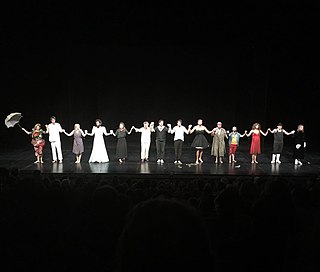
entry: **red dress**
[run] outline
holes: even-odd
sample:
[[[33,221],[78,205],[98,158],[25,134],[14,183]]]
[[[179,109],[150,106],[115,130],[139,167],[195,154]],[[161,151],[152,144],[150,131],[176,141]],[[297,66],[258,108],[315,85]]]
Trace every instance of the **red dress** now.
[[[250,151],[250,154],[260,154],[260,132],[256,133],[253,132],[251,136],[252,136]]]

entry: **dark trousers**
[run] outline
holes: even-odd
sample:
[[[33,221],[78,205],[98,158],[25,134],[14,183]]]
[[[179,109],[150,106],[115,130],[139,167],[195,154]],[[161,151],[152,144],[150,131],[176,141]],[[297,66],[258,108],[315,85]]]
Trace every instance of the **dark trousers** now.
[[[160,159],[164,159],[165,151],[165,149],[166,141],[156,140],[156,146],[157,158]]]
[[[183,141],[181,140],[175,140],[174,142],[175,156],[175,160],[179,160],[181,159],[182,151]]]

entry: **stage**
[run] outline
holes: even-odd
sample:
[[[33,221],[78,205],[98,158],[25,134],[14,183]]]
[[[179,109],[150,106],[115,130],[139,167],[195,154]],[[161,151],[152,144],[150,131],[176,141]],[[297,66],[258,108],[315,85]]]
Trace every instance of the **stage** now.
[[[50,146],[48,144],[44,150],[44,164],[34,163],[35,159],[32,148],[28,146],[10,151],[2,152],[0,156],[0,167],[8,169],[18,169],[21,174],[26,173],[31,173],[37,170],[45,174],[98,174],[124,176],[130,176],[149,175],[163,177],[180,176],[193,178],[203,176],[207,177],[214,176],[273,176],[314,177],[319,175],[320,171],[320,153],[308,151],[305,155],[305,159],[302,166],[294,165],[291,150],[284,150],[281,159],[282,164],[271,164],[271,149],[263,148],[263,153],[258,156],[258,164],[252,164],[248,148],[248,143],[244,143],[239,149],[236,154],[236,163],[228,163],[228,154],[225,155],[223,164],[215,164],[214,160],[210,153],[209,149],[205,150],[203,158],[204,162],[200,164],[195,164],[195,154],[193,149],[187,144],[184,145],[182,158],[182,164],[174,164],[174,154],[173,145],[169,143],[166,149],[166,158],[163,164],[157,163],[156,152],[153,142],[150,149],[150,157],[148,162],[141,163],[140,158],[140,146],[131,144],[128,148],[128,157],[125,162],[119,163],[115,157],[115,150],[113,145],[107,146],[108,153],[110,161],[106,163],[89,163],[88,159],[90,155],[91,147],[87,144],[85,153],[83,155],[81,163],[76,164],[71,149],[62,148],[64,157],[63,163],[52,163]]]

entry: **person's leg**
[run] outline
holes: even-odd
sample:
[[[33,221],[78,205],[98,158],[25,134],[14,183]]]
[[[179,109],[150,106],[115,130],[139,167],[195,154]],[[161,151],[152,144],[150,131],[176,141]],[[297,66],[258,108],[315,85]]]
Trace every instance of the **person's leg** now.
[[[145,143],[143,142],[141,142],[141,160],[142,162],[145,158],[145,152],[146,148],[145,147]]]
[[[161,142],[158,140],[156,140],[156,148],[157,158],[157,162],[160,162],[161,156]]]
[[[177,140],[175,140],[174,143],[175,158],[175,164],[178,160],[178,149],[179,141]]]
[[[166,142],[165,141],[161,141],[160,144],[160,158],[163,162],[164,159],[165,151],[165,146]]]
[[[54,163],[55,162],[57,161],[56,146],[56,142],[51,142],[52,159]]]
[[[203,162],[202,157],[203,153],[203,149],[200,149],[199,152],[199,162],[202,163]]]
[[[58,159],[61,163],[63,159],[62,153],[61,144],[61,143],[62,142],[58,141],[56,142],[56,146],[58,157]]]
[[[178,142],[178,162],[181,162],[182,150],[183,145],[183,141],[182,140],[178,140],[179,144]]]
[[[200,152],[197,148],[196,150],[196,163],[199,163],[199,154]]]
[[[281,163],[280,158],[280,154],[278,154],[280,153],[276,154],[276,163],[280,163],[279,164]]]
[[[272,157],[271,163],[275,163],[276,159],[276,153],[275,155],[273,152]]]
[[[145,158],[148,162],[149,158],[149,153],[151,142],[146,142],[145,145]]]

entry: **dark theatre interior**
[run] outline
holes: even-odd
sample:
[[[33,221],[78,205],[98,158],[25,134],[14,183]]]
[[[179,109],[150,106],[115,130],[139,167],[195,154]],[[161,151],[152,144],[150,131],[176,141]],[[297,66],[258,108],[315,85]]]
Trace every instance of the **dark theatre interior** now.
[[[104,3],[65,1],[6,1],[1,1],[1,117],[3,121],[0,127],[0,217],[1,271],[104,271],[108,272],[181,271],[311,272],[320,270],[320,195],[319,98],[320,84],[318,22],[320,9],[317,1],[259,1],[203,3],[196,1],[108,1]],[[30,131],[37,122],[44,129],[54,115],[57,120],[68,133],[77,122],[90,133],[98,117],[108,131],[117,129],[121,121],[127,128],[142,127],[143,121],[176,125],[177,119],[182,119],[184,126],[196,126],[198,118],[211,131],[219,120],[227,131],[236,126],[241,134],[250,130],[255,122],[261,123],[261,131],[276,128],[280,121],[287,132],[296,131],[299,124],[304,125],[305,143],[302,165],[294,164],[295,134],[285,136],[281,164],[270,164],[274,136],[270,133],[261,138],[261,152],[258,156],[259,164],[251,163],[250,150],[251,137],[242,137],[236,153],[237,163],[228,163],[229,141],[225,139],[226,151],[222,163],[216,164],[211,153],[212,136],[206,135],[211,147],[204,150],[204,163],[195,164],[195,149],[190,146],[195,135],[185,135],[181,165],[174,164],[174,135],[167,135],[165,163],[156,163],[155,135],[151,134],[150,158],[148,162],[140,162],[140,132],[127,135],[128,160],[120,164],[116,156],[116,137],[104,137],[110,160],[106,163],[88,163],[94,137],[84,136],[84,151],[81,163],[75,165],[71,138],[61,133],[63,163],[53,163],[48,135],[44,134],[43,163],[36,164],[31,139],[20,127]],[[7,115],[20,112],[23,116],[15,126],[8,127],[5,122]]]

